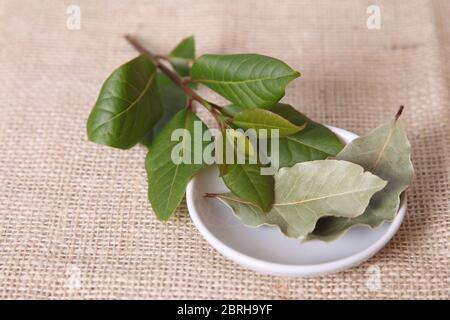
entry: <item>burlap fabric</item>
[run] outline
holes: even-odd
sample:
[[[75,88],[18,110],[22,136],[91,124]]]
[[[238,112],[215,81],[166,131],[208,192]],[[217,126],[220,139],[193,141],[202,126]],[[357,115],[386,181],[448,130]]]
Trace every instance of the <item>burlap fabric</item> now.
[[[206,1],[10,1],[0,3],[0,298],[322,298],[327,299],[360,298],[449,298],[449,188],[450,28],[450,1]],[[144,164],[145,150],[142,146],[128,151],[115,150],[87,142],[84,124],[103,81],[114,68],[137,54],[121,37],[128,32],[138,36],[155,52],[166,53],[184,36],[195,34],[199,53],[256,52],[278,57],[302,72],[304,76],[290,85],[285,100],[319,121],[344,128],[361,134],[393,115],[401,103],[406,106],[404,120],[412,144],[416,178],[409,192],[409,210],[401,229],[388,245],[365,264],[338,274],[311,279],[300,279],[265,276],[247,270],[225,259],[204,241],[191,222],[184,203],[167,225],[157,221],[147,200]],[[77,3],[81,9],[81,30],[69,30],[66,26],[66,7]],[[366,7],[375,3],[381,7],[381,30],[368,30]]]

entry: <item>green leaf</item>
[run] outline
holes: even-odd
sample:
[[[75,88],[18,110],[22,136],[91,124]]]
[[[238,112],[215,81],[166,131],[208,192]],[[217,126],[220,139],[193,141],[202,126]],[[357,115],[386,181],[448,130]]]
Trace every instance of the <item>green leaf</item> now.
[[[182,40],[176,47],[168,56],[170,64],[172,65],[174,69],[180,76],[184,77],[190,75],[190,64],[192,64],[195,58],[195,41],[193,35]]]
[[[245,225],[253,227],[264,225],[278,226],[283,233],[289,237],[298,238],[305,236],[313,230],[318,218],[325,216],[332,216],[355,217],[363,213],[374,193],[380,190],[386,185],[385,181],[368,172],[364,172],[361,166],[349,162],[336,160],[318,160],[296,164],[291,168],[282,168],[275,176],[275,199],[271,210],[267,214],[250,202],[238,198],[230,193],[215,196],[229,206]]]
[[[241,106],[234,104],[231,104],[224,106],[220,109],[221,113],[222,113],[227,116],[232,117],[236,116],[239,113],[247,109]]]
[[[325,159],[329,157],[334,156],[342,149],[344,145],[340,139],[330,130],[326,127],[313,121],[289,105],[280,103],[268,109],[272,112],[279,115],[285,119],[298,126],[302,125],[306,123],[306,127],[302,130],[279,140],[279,164],[280,168],[285,167],[290,167],[300,162]]]
[[[262,165],[256,164],[227,164],[227,173],[222,178],[228,188],[241,199],[259,207],[264,212],[269,210],[274,200],[274,177],[271,175],[261,175],[260,170]]]
[[[236,54],[232,55],[203,55],[194,62],[191,72],[192,81],[204,84],[230,101],[247,108],[257,107],[262,108],[267,108],[278,102],[285,95],[285,88],[290,81],[300,76],[300,73],[292,69],[285,63],[277,59],[266,56],[254,54]]]
[[[279,139],[279,162],[280,167],[290,167],[300,162],[325,159],[334,156],[343,148],[344,144],[331,130],[324,126],[313,121],[288,104],[279,103],[267,109],[270,111],[282,117],[295,125],[300,126],[306,124],[306,127],[299,132],[289,136]],[[225,106],[221,110],[223,114],[234,117],[242,111],[249,110],[234,104]]]
[[[142,55],[117,68],[108,78],[103,85],[95,105],[89,116],[87,124],[87,132],[89,140],[101,144],[124,149],[130,148],[140,141],[158,120],[162,112],[156,81],[156,68],[149,59]]]
[[[226,130],[226,134],[227,144],[233,146],[236,153],[237,154],[243,150],[244,156],[254,156],[255,154],[255,150],[253,145],[249,139],[243,132],[242,130],[238,129],[238,130],[231,128],[227,128]],[[239,146],[243,146],[242,150],[241,148],[240,150]]]
[[[243,133],[241,129],[236,130],[232,128],[228,128],[221,132],[220,135],[215,136],[215,139],[221,139],[221,145],[215,145],[215,156],[219,171],[219,176],[222,177],[229,172],[232,167],[232,163],[238,163],[238,156],[240,156],[244,161],[248,161],[248,157],[257,156],[255,151],[254,146],[248,137]],[[228,160],[229,154],[227,153],[231,153],[232,159]]]
[[[158,72],[156,76],[157,87],[158,87],[161,103],[163,111],[163,115],[153,128],[148,132],[142,140],[141,143],[149,147],[151,146],[151,143],[154,138],[161,130],[165,125],[175,114],[186,106],[186,96],[183,91],[168,78],[165,74]]]
[[[411,147],[405,132],[397,118],[389,122],[378,127],[366,135],[356,139],[349,144],[338,154],[336,158],[353,162],[359,164],[367,170],[389,182],[385,188],[374,195],[363,215],[353,219],[335,218],[325,218],[321,219],[313,233],[308,236],[308,239],[317,239],[327,241],[335,240],[345,233],[346,231],[355,226],[363,226],[376,227],[386,220],[390,221],[394,218],[399,208],[401,193],[405,191],[414,176],[413,167],[410,159],[411,155]]]
[[[204,166],[203,160],[197,164],[194,163],[194,142],[195,138],[194,131],[194,121],[201,121],[192,111],[187,109],[183,109],[176,114],[164,127],[154,140],[146,159],[146,166],[149,187],[148,196],[153,209],[159,219],[164,221],[168,220],[171,215],[176,209],[183,198],[185,193],[186,187],[191,178]],[[176,146],[179,146],[180,156],[185,156],[191,159],[191,164],[182,163],[177,164],[172,161],[172,152]],[[190,138],[186,133],[181,141],[171,141],[172,132],[177,129],[186,129],[190,134]],[[208,128],[201,122],[201,135]],[[207,142],[203,142],[203,148]]]
[[[280,116],[268,110],[254,108],[245,110],[237,114],[233,119],[232,124],[238,127],[245,129],[255,129],[258,133],[259,129],[263,129],[267,130],[267,137],[270,137],[270,130],[275,129],[279,129],[279,137],[284,137],[295,133],[300,131],[305,128],[306,124],[298,125],[293,124],[287,120]]]

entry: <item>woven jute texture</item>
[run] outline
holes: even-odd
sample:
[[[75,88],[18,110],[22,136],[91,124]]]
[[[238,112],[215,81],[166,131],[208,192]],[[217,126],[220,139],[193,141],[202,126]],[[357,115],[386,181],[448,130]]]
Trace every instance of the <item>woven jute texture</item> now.
[[[0,1],[0,297],[5,298],[282,298],[290,299],[401,298],[449,298],[449,176],[450,42],[450,1],[237,1],[192,0],[188,1],[11,1]],[[183,37],[194,34],[198,44],[198,53],[256,52],[280,58],[304,74],[291,84],[284,99],[316,120],[362,134],[395,114],[399,105],[405,105],[404,123],[413,147],[413,161],[416,172],[415,180],[408,192],[408,213],[400,230],[384,249],[361,266],[334,275],[305,279],[266,276],[245,269],[226,259],[209,246],[192,224],[184,202],[168,224],[157,221],[147,200],[147,185],[144,165],[145,149],[139,146],[127,151],[115,150],[86,141],[85,123],[102,83],[114,68],[137,55],[122,38],[125,33],[135,34],[154,52],[167,53]],[[81,30],[71,30],[66,27],[67,7],[75,3],[81,8]],[[372,3],[381,8],[381,29],[368,30],[366,9]]]

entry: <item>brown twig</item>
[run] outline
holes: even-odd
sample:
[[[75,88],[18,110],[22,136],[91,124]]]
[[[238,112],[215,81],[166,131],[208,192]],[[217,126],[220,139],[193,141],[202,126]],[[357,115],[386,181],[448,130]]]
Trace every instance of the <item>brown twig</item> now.
[[[169,57],[167,56],[155,54],[154,56],[158,59],[168,61],[169,59]]]
[[[207,101],[190,88],[185,81],[163,63],[160,61],[166,59],[161,56],[153,53],[147,49],[134,37],[130,35],[125,35],[125,39],[140,53],[145,55],[154,63],[156,67],[178,86],[187,95],[189,99],[196,101],[202,105],[214,114],[213,110],[221,107]]]
[[[184,85],[185,85],[189,84],[192,80],[190,76],[185,76],[187,77],[182,77],[181,80]]]

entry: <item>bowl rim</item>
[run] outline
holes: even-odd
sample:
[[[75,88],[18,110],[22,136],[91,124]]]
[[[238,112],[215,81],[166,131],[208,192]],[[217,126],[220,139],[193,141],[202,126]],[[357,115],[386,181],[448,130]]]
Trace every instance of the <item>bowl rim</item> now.
[[[230,247],[219,239],[205,226],[198,213],[194,199],[196,176],[188,183],[186,194],[187,207],[191,218],[194,224],[202,236],[206,239],[209,244],[227,258],[245,267],[258,272],[269,275],[287,276],[308,277],[318,276],[342,271],[349,268],[356,266],[369,259],[386,245],[398,230],[404,218],[407,208],[407,201],[405,192],[402,196],[398,212],[390,224],[386,232],[376,241],[366,248],[347,257],[324,263],[303,265],[299,264],[285,264],[270,262],[244,254]],[[353,139],[359,136],[349,131],[339,128],[331,126],[326,126],[332,131],[337,134],[340,138]]]

